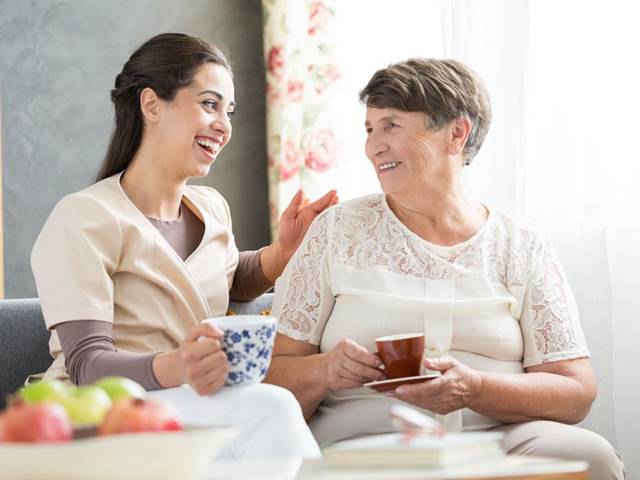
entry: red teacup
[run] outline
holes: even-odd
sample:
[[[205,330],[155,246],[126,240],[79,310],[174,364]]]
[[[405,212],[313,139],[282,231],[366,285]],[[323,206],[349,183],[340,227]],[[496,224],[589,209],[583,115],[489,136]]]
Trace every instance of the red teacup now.
[[[385,374],[388,379],[416,376],[420,375],[420,368],[423,355],[424,345],[424,333],[408,333],[402,334],[385,336],[374,339],[378,350],[377,354],[381,359],[385,367]]]

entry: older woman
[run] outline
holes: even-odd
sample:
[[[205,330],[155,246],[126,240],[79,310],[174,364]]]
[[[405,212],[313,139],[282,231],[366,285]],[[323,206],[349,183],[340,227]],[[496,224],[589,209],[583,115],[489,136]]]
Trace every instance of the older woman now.
[[[289,388],[296,396],[318,442],[324,446],[350,437],[393,431],[387,414],[391,403],[405,401],[439,417],[451,429],[504,431],[504,446],[509,453],[544,455],[588,460],[593,478],[623,478],[623,465],[613,448],[600,435],[572,426],[587,415],[597,390],[575,303],[565,275],[547,237],[537,227],[473,200],[463,192],[461,173],[478,152],[489,128],[491,117],[489,97],[480,79],[465,66],[452,60],[411,59],[376,72],[360,95],[366,106],[366,151],[384,192],[337,205],[318,217],[277,283],[274,311],[281,321],[268,381]],[[443,373],[439,378],[397,388],[391,395],[383,395],[362,387],[364,383],[384,378],[373,340],[381,335],[425,331],[425,368]]]

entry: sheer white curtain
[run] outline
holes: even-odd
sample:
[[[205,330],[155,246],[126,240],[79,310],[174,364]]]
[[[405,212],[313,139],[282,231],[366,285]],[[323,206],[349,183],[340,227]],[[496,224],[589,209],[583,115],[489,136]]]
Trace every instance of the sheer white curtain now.
[[[471,65],[484,79],[492,97],[494,119],[484,147],[465,173],[466,188],[478,199],[495,208],[529,218],[551,233],[576,295],[600,388],[598,399],[584,425],[602,434],[622,452],[628,468],[628,478],[640,478],[640,459],[635,453],[635,444],[640,438],[640,371],[636,351],[640,343],[640,220],[640,160],[637,147],[640,104],[638,89],[640,31],[636,26],[640,10],[634,3],[621,0],[482,0],[396,0],[392,3],[375,0],[338,3],[338,61],[344,73],[343,104],[345,113],[335,120],[349,135],[349,143],[343,146],[342,173],[339,190],[343,199],[378,190],[378,186],[364,153],[364,108],[357,103],[357,93],[375,70],[395,61],[414,56],[452,57]]]

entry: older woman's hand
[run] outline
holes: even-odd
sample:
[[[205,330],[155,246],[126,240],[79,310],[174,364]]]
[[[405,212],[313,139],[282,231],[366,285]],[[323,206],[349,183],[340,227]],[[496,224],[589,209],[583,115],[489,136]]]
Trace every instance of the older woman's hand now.
[[[431,411],[438,414],[447,414],[453,411],[466,407],[474,396],[481,390],[481,377],[479,372],[468,367],[449,356],[435,358],[426,358],[423,363],[427,369],[442,372],[440,377],[417,384],[400,386],[395,391],[392,396],[417,406]]]
[[[337,344],[327,355],[325,361],[325,373],[324,378],[326,386],[330,391],[336,391],[351,388],[357,388],[370,381],[379,380],[384,378],[384,374],[379,368],[382,363],[378,356],[368,351],[363,347],[350,339],[344,339]]]
[[[338,202],[337,192],[333,189],[319,199],[311,203],[306,200],[302,191],[300,189],[296,194],[287,208],[282,214],[279,225],[279,232],[278,243],[281,249],[285,262],[291,257],[303,239],[309,227],[313,221],[322,211]]]

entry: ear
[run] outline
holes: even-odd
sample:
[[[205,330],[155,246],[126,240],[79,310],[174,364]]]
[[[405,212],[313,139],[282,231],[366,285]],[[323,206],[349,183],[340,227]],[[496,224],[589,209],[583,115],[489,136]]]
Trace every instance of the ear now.
[[[465,117],[459,117],[451,122],[450,128],[449,151],[450,156],[457,156],[462,153],[471,131],[472,125],[469,119]]]
[[[160,114],[160,100],[154,90],[148,87],[143,89],[140,95],[140,106],[143,118],[145,122],[154,123],[158,121]]]

